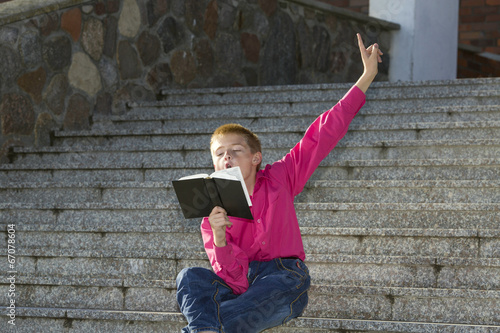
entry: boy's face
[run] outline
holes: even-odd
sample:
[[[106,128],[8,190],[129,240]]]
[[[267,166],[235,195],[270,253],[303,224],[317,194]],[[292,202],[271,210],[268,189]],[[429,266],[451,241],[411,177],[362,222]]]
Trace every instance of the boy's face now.
[[[256,173],[256,166],[260,163],[262,156],[260,152],[252,153],[250,148],[243,137],[237,134],[231,133],[230,134],[220,135],[212,142],[211,151],[215,171],[226,169],[232,167],[239,166],[245,179],[255,171]]]

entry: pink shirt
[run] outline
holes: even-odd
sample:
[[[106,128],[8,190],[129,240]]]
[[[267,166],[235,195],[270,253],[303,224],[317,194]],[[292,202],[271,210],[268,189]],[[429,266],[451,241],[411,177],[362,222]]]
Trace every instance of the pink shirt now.
[[[249,261],[268,261],[280,257],[297,257],[304,261],[305,255],[301,235],[294,207],[294,197],[300,193],[308,180],[320,163],[329,153],[346,133],[350,122],[365,103],[365,94],[354,85],[345,96],[331,109],[322,114],[312,123],[299,143],[283,158],[257,173],[251,208],[254,220],[231,217],[232,227],[226,229],[227,246],[217,248],[213,243],[213,234],[207,216],[202,220],[201,229],[205,249],[215,273],[230,286],[235,294],[240,294],[246,291],[249,285],[247,279]]]

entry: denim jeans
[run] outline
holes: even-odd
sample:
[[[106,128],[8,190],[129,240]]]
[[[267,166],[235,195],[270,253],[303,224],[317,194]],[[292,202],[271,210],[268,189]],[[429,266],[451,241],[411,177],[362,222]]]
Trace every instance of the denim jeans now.
[[[247,291],[240,295],[235,295],[227,284],[212,271],[204,268],[194,267],[182,269],[177,278],[177,300],[181,310],[189,324],[181,331],[185,333],[193,332],[210,331],[222,333],[243,333],[260,332],[268,328],[281,325],[301,314],[308,302],[307,291],[310,285],[310,279],[308,269],[300,259],[284,259],[278,258],[267,262],[254,261],[249,264],[248,280],[250,285]]]

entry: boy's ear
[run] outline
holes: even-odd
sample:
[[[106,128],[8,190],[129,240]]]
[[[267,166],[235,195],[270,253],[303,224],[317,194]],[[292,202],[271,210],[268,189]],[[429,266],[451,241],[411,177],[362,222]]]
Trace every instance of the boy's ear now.
[[[262,153],[260,152],[256,152],[258,153],[255,153],[252,159],[252,164],[256,166],[257,165],[261,163],[262,159]]]

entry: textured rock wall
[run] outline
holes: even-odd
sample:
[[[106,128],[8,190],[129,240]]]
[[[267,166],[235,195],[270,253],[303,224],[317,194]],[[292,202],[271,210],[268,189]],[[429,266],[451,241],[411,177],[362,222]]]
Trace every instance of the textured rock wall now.
[[[124,112],[124,102],[128,100],[156,100],[164,88],[185,88],[270,85],[337,82],[353,82],[362,70],[355,40],[355,32],[362,32],[367,43],[377,41],[384,50],[389,50],[389,29],[395,27],[359,14],[352,16],[336,11],[335,7],[316,6],[314,0],[287,1],[268,0],[108,0],[94,2],[33,17],[29,19],[0,26],[0,118],[2,131],[0,141],[2,162],[8,161],[9,147],[16,145],[49,145],[51,129],[77,130],[90,129],[93,114],[107,114]],[[379,79],[386,79],[389,56],[388,51]]]

